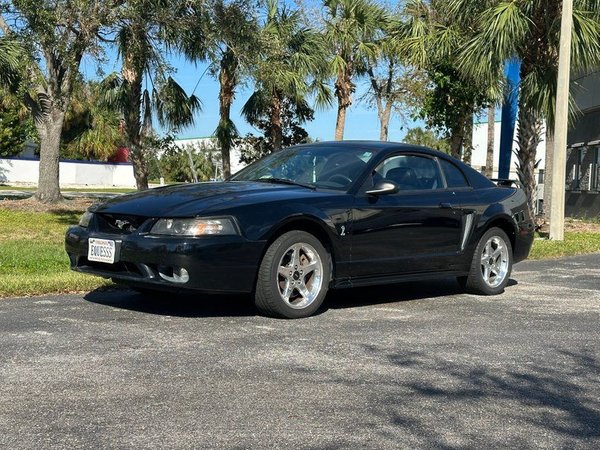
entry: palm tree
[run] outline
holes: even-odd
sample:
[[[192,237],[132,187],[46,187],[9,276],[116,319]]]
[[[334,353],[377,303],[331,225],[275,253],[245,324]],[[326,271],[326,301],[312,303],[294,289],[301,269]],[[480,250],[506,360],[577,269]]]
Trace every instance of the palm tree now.
[[[286,104],[299,111],[311,111],[306,102],[307,94],[315,92],[318,105],[328,105],[331,101],[330,91],[324,82],[326,57],[322,37],[319,33],[302,26],[299,11],[291,11],[285,6],[279,8],[277,0],[267,0],[266,6],[267,12],[266,19],[260,31],[259,39],[261,48],[252,74],[255,80],[255,90],[243,107],[243,113],[250,123],[257,123],[261,117],[266,117],[270,125],[270,135],[274,152],[281,149],[283,138],[283,124]],[[299,119],[305,120],[306,116]]]
[[[176,20],[178,11],[177,4],[167,0],[130,0],[121,7],[117,24],[116,43],[122,63],[121,73],[112,73],[102,82],[105,102],[119,109],[123,115],[125,132],[138,190],[148,189],[148,168],[146,162],[144,140],[152,132],[153,116],[157,117],[161,126],[173,130],[193,124],[195,112],[200,109],[200,100],[193,95],[187,95],[183,88],[172,78],[170,69],[164,60],[164,55],[162,50],[172,36],[170,28]]]
[[[338,103],[335,136],[335,140],[343,140],[347,109],[352,105],[354,93],[356,89],[354,78],[365,71],[363,61],[367,58],[373,58],[377,51],[375,40],[379,33],[386,24],[388,19],[384,8],[370,0],[325,0],[324,36],[329,50],[333,56],[329,62],[330,70],[334,77],[335,95]]]
[[[15,87],[14,84],[18,77],[20,54],[20,48],[16,41],[12,40],[6,36],[2,36],[0,39],[0,85]]]
[[[535,157],[542,127],[542,121],[546,120],[547,127],[552,128],[554,121],[561,10],[561,2],[542,0],[525,1],[501,1],[489,6],[476,15],[475,33],[462,49],[459,60],[461,68],[467,75],[491,82],[497,81],[507,58],[518,58],[521,62],[521,84],[519,98],[517,159],[519,166],[518,175],[527,195],[532,211],[535,193]],[[600,64],[600,0],[574,0],[572,39],[571,70],[576,72],[590,69]],[[450,0],[453,9],[474,8],[480,0]]]
[[[189,5],[186,19],[184,25],[186,34],[179,45],[184,54],[193,61],[209,62],[209,71],[219,82],[219,123],[214,133],[221,149],[223,177],[227,178],[231,175],[230,151],[238,134],[236,127],[231,119],[230,115],[237,88],[244,75],[250,72],[251,63],[257,51],[258,26],[253,14],[254,10],[249,0],[197,0]]]

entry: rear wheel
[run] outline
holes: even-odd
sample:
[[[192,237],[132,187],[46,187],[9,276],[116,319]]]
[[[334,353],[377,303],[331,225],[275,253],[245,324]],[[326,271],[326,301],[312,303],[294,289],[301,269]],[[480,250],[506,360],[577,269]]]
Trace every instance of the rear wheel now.
[[[467,277],[459,277],[457,281],[470,293],[488,295],[494,295],[502,293],[508,282],[511,273],[513,261],[511,241],[502,229],[494,227],[485,232],[481,238],[475,250],[469,273]]]
[[[277,238],[270,246],[264,256],[260,266],[255,293],[255,305],[262,314],[276,317],[289,318],[297,318],[308,317],[318,310],[327,294],[331,273],[331,260],[330,255],[318,239],[311,234],[301,231],[290,231]]]

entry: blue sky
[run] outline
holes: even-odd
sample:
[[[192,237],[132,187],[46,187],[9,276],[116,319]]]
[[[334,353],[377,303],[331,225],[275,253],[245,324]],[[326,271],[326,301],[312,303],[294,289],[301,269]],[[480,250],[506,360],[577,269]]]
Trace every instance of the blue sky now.
[[[195,65],[178,56],[171,56],[168,61],[176,70],[174,77],[184,88],[189,95],[196,88],[195,93],[200,99],[202,103],[202,111],[197,116],[194,125],[180,131],[177,137],[186,138],[212,135],[218,123],[218,82],[206,71],[206,64]],[[358,89],[354,97],[355,102],[349,110],[346,118],[345,139],[379,139],[379,124],[376,111],[358,100],[366,90],[366,80],[357,80]],[[315,110],[315,120],[304,125],[312,139],[327,140],[333,140],[336,117],[336,108],[335,103],[332,108],[325,110]],[[252,91],[251,81],[248,86],[238,88],[235,101],[232,107],[232,118],[242,136],[250,132],[260,135],[260,132],[249,125],[240,115],[242,107]],[[397,115],[391,119],[389,131],[390,140],[401,141],[408,128],[417,125],[402,123]],[[103,63],[102,70],[107,74],[114,71],[120,71],[120,64],[112,50],[107,53],[107,62]],[[82,62],[82,71],[87,78],[97,78],[97,62],[90,58],[85,58]]]

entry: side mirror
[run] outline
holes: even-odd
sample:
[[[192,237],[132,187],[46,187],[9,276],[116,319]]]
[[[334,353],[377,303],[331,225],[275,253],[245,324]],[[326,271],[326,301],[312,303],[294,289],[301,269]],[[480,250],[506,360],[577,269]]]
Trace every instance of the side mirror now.
[[[365,192],[370,195],[384,195],[397,193],[399,190],[399,186],[395,183],[389,180],[382,180],[377,182],[375,186],[371,189]]]

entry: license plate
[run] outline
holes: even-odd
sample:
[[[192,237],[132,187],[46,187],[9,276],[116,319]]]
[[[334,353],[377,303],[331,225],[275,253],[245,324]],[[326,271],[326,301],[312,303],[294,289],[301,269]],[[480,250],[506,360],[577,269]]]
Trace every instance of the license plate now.
[[[115,256],[116,250],[115,241],[111,240],[92,238],[88,239],[88,260],[90,261],[101,262],[111,264],[115,263]]]

